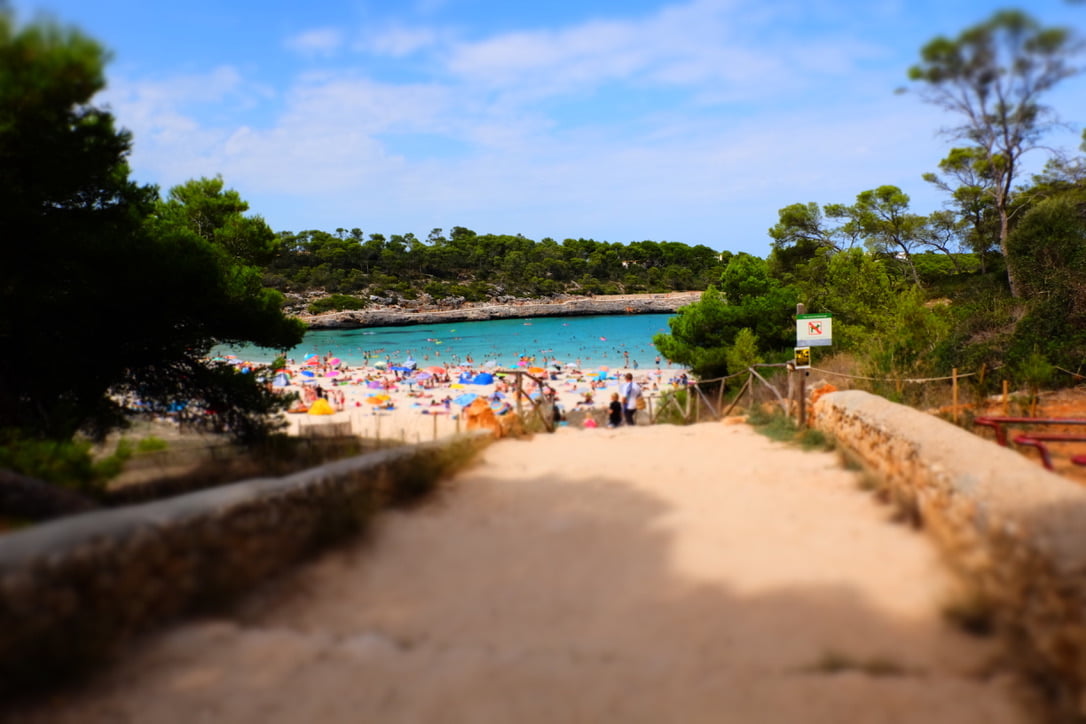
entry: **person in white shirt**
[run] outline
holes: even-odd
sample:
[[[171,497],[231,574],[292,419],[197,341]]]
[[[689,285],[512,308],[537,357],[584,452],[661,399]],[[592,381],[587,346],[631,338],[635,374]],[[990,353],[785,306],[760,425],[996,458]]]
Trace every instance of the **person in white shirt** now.
[[[634,382],[632,373],[625,374],[625,381],[620,387],[620,392],[623,402],[623,411],[626,425],[636,425],[635,416],[638,410],[638,401],[642,394],[642,390],[640,386]]]

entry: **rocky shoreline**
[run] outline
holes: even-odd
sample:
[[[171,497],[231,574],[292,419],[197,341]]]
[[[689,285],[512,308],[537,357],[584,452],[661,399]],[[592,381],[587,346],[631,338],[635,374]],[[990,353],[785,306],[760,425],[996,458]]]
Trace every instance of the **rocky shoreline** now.
[[[668,294],[651,294],[569,298],[557,301],[519,302],[506,304],[465,304],[453,309],[408,309],[396,307],[335,312],[317,315],[297,315],[311,329],[351,329],[492,320],[543,317],[567,317],[601,315],[674,313],[681,307],[700,300],[701,292],[677,292]]]

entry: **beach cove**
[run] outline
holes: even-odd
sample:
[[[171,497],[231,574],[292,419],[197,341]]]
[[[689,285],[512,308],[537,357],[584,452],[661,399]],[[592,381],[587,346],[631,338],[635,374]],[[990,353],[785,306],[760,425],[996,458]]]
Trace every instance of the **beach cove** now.
[[[317,388],[332,401],[332,410],[323,415],[288,413],[289,434],[305,436],[331,423],[363,437],[418,442],[445,437],[465,429],[460,414],[473,397],[492,397],[501,390],[500,378],[487,380],[486,374],[504,370],[535,370],[535,376],[547,379],[563,412],[592,409],[602,421],[611,398],[627,370],[651,396],[657,396],[685,372],[661,358],[652,343],[653,334],[669,332],[670,314],[623,314],[572,318],[546,317],[360,329],[328,329],[308,331],[301,345],[287,352],[286,372],[276,380],[277,389],[284,394],[294,393],[310,403]],[[215,352],[239,364],[272,362],[276,354],[272,349],[219,347]],[[416,370],[408,373],[409,359]]]

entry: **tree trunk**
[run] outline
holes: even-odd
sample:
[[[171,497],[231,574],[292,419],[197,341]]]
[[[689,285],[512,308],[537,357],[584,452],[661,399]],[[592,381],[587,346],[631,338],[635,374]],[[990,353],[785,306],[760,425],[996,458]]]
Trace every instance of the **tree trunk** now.
[[[1013,298],[1021,298],[1021,287],[1008,252],[1009,222],[1009,217],[1005,209],[1001,207],[999,210],[1000,214],[1000,248],[1003,255],[1007,271],[1007,277],[1010,290]]]

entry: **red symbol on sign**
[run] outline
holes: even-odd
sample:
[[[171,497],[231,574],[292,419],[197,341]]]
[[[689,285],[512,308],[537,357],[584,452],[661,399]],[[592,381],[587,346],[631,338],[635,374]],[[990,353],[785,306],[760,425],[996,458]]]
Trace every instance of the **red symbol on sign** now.
[[[822,335],[822,321],[808,321],[808,330],[809,334],[814,335]]]

